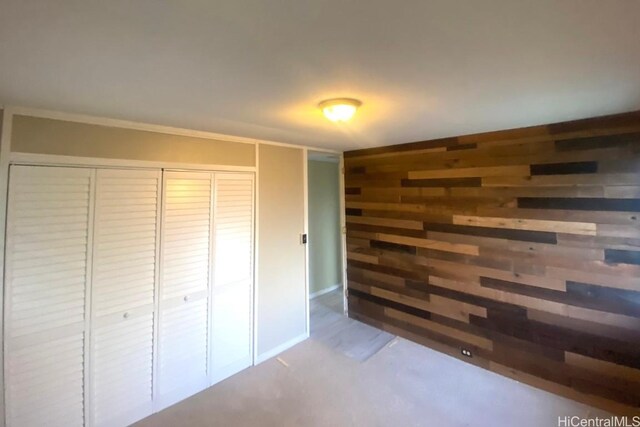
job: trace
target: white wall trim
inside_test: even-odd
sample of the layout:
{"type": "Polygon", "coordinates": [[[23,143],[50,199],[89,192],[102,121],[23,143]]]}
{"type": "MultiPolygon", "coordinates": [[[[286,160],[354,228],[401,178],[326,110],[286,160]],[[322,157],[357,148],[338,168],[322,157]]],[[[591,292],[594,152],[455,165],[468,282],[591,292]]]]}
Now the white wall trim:
{"type": "Polygon", "coordinates": [[[344,314],[348,316],[347,277],[347,264],[346,221],[346,217],[345,208],[346,204],[345,187],[345,176],[344,155],[341,154],[339,164],[339,192],[340,214],[340,225],[341,247],[341,277],[343,289],[343,306],[344,314]]]}
{"type": "Polygon", "coordinates": [[[259,271],[258,267],[259,259],[259,222],[260,218],[259,213],[259,209],[260,205],[259,200],[259,185],[260,181],[259,176],[259,160],[260,145],[256,145],[255,154],[255,163],[254,206],[254,213],[255,217],[254,222],[254,259],[253,265],[254,271],[253,278],[254,282],[253,293],[253,335],[252,358],[253,365],[257,365],[259,363],[257,354],[258,344],[258,336],[259,320],[258,316],[259,306],[259,271]]]}
{"type": "Polygon", "coordinates": [[[10,164],[17,164],[43,166],[66,166],[112,168],[116,168],[120,169],[127,168],[162,169],[201,171],[224,171],[247,172],[254,172],[257,168],[252,166],[217,165],[213,164],[201,164],[170,162],[122,159],[99,158],[46,154],[13,152],[8,155],[10,164]]]}
{"type": "Polygon", "coordinates": [[[310,334],[310,312],[309,297],[310,275],[309,237],[309,206],[308,155],[308,151],[305,147],[303,150],[303,184],[304,188],[303,193],[304,204],[303,213],[304,217],[303,226],[303,232],[307,237],[307,241],[304,245],[305,263],[304,269],[305,281],[304,285],[305,287],[305,308],[306,320],[305,329],[307,336],[310,334]]]}
{"type": "Polygon", "coordinates": [[[91,391],[93,386],[93,380],[92,369],[94,361],[94,354],[91,349],[93,340],[91,326],[94,316],[92,308],[93,281],[95,268],[94,245],[94,239],[96,239],[96,218],[99,218],[96,200],[98,175],[96,169],[91,169],[90,172],[89,209],[88,213],[86,251],[87,253],[85,275],[85,310],[84,333],[84,348],[83,352],[84,362],[84,409],[85,419],[88,420],[87,424],[93,423],[94,417],[94,410],[92,402],[93,398],[91,391]]]}
{"type": "Polygon", "coordinates": [[[342,287],[342,283],[339,283],[324,289],[315,292],[310,294],[309,297],[310,300],[314,300],[313,299],[321,296],[336,290],[342,287]]]}
{"type": "Polygon", "coordinates": [[[274,145],[299,148],[309,148],[315,151],[330,153],[339,153],[339,151],[323,148],[295,144],[291,144],[274,141],[243,137],[204,131],[139,122],[116,119],[58,111],[15,106],[5,106],[6,109],[11,109],[14,115],[18,115],[66,121],[112,127],[145,131],[198,138],[257,145],[262,144],[274,145]]]}
{"type": "Polygon", "coordinates": [[[3,343],[0,355],[0,427],[5,427],[5,404],[4,399],[5,395],[4,378],[4,373],[5,369],[4,360],[5,347],[4,342],[4,327],[5,323],[4,314],[4,260],[6,219],[8,192],[9,166],[9,157],[11,141],[13,116],[13,112],[11,108],[5,108],[3,111],[2,132],[0,136],[0,284],[2,284],[2,292],[0,292],[0,322],[2,323],[0,327],[0,335],[3,343]]]}
{"type": "Polygon", "coordinates": [[[213,357],[213,300],[215,273],[214,275],[216,259],[215,255],[216,247],[216,239],[215,230],[217,218],[216,219],[217,197],[217,187],[216,189],[217,175],[211,172],[210,180],[209,227],[209,258],[208,281],[208,287],[207,322],[207,373],[209,384],[213,384],[213,373],[211,368],[213,365],[212,361],[213,357]]]}
{"type": "Polygon", "coordinates": [[[306,333],[298,336],[276,347],[257,356],[254,364],[257,365],[266,361],[276,356],[299,343],[307,339],[310,336],[306,333]]]}
{"type": "MultiPolygon", "coordinates": [[[[154,271],[155,278],[154,307],[153,319],[154,323],[152,352],[154,356],[152,362],[152,373],[158,373],[160,368],[158,357],[160,347],[159,342],[160,308],[161,303],[160,294],[160,289],[162,289],[163,264],[161,261],[162,255],[162,242],[164,239],[163,231],[164,231],[165,205],[165,176],[164,172],[159,172],[158,181],[156,220],[156,244],[155,257],[156,263],[154,271]]],[[[159,396],[159,386],[158,375],[152,375],[152,412],[155,412],[156,408],[155,403],[159,396]]]]}

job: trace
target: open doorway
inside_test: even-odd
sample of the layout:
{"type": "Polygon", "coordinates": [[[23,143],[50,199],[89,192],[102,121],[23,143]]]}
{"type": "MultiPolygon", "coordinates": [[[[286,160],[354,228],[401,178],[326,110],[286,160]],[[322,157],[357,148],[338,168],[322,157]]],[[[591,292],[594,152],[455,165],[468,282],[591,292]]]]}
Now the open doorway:
{"type": "Polygon", "coordinates": [[[346,286],[346,246],[343,228],[345,217],[341,156],[333,154],[309,152],[307,160],[308,196],[308,222],[309,298],[309,307],[310,337],[327,347],[360,362],[366,361],[387,345],[395,337],[389,333],[346,317],[346,300],[343,286],[346,286]]]}
{"type": "Polygon", "coordinates": [[[308,156],[308,223],[309,245],[309,278],[310,322],[311,332],[318,329],[322,321],[336,314],[344,315],[343,268],[343,250],[341,218],[341,188],[340,155],[309,151],[308,156]]]}

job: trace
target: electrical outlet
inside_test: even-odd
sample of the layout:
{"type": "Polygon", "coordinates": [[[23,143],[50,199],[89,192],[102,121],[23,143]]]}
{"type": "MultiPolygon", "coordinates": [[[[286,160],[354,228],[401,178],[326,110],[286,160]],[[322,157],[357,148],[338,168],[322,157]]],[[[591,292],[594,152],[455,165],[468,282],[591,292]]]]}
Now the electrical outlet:
{"type": "Polygon", "coordinates": [[[464,348],[461,349],[461,354],[467,357],[473,357],[472,354],[473,353],[469,350],[464,348]]]}

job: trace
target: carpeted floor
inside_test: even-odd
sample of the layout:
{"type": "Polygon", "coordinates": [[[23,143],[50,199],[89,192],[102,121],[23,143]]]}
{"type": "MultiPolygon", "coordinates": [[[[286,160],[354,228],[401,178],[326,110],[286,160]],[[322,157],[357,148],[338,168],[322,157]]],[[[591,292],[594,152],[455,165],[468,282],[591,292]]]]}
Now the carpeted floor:
{"type": "Polygon", "coordinates": [[[461,426],[483,426],[554,427],[558,425],[558,416],[573,415],[606,416],[603,412],[528,386],[462,362],[411,342],[376,331],[340,315],[339,298],[334,293],[312,301],[312,336],[279,356],[242,372],[198,394],[136,424],[141,427],[214,426],[252,427],[325,426],[431,426],[438,427],[461,426]],[[366,337],[353,346],[343,339],[348,336],[357,340],[358,330],[366,337]],[[339,330],[349,330],[341,336],[339,330]]]}

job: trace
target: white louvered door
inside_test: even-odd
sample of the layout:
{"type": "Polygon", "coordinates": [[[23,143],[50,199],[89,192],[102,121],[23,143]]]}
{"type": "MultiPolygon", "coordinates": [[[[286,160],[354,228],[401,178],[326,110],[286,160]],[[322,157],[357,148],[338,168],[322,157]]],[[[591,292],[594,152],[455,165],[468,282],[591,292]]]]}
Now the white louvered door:
{"type": "Polygon", "coordinates": [[[208,173],[176,172],[164,172],[164,183],[162,246],[158,356],[158,391],[156,409],[161,409],[201,390],[208,386],[208,322],[210,254],[212,175],[208,173]]]}
{"type": "Polygon", "coordinates": [[[91,416],[94,426],[125,426],[153,413],[153,380],[154,314],[156,291],[156,274],[158,245],[161,171],[146,171],[105,169],[97,171],[96,180],[92,294],[91,319],[90,388],[91,416]]]}
{"type": "Polygon", "coordinates": [[[87,285],[90,273],[91,227],[94,171],[89,169],[19,166],[12,166],[10,172],[6,246],[5,309],[5,372],[6,418],[9,426],[82,426],[85,420],[84,389],[86,364],[85,351],[86,312],[89,298],[87,285]]]}
{"type": "Polygon", "coordinates": [[[252,361],[252,319],[253,262],[254,196],[254,174],[215,173],[215,178],[213,279],[212,284],[211,323],[211,368],[212,382],[218,382],[251,365],[252,361]]]}
{"type": "Polygon", "coordinates": [[[254,174],[238,173],[182,172],[24,166],[11,166],[7,221],[4,330],[6,419],[8,426],[125,426],[185,398],[245,368],[252,364],[254,184],[254,174]]]}

